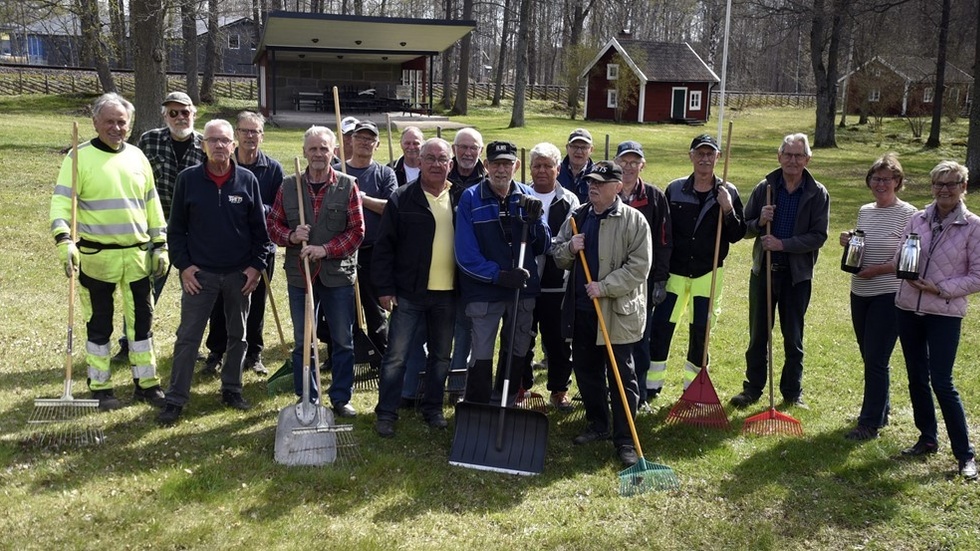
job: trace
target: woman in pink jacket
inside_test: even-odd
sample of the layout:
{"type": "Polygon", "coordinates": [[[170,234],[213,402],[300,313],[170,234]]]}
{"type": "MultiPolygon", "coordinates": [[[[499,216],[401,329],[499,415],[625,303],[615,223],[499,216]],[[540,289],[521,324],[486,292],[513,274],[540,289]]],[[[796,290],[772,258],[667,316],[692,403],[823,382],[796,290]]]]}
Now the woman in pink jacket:
{"type": "Polygon", "coordinates": [[[970,441],[964,408],[952,379],[952,372],[959,342],[962,318],[966,315],[967,295],[980,291],[980,218],[968,211],[962,199],[967,187],[968,169],[954,161],[942,161],[930,173],[934,202],[912,216],[906,228],[906,234],[916,233],[920,236],[921,250],[918,266],[919,276],[918,280],[903,280],[896,297],[899,334],[908,373],[910,395],[916,426],[920,432],[918,442],[901,452],[908,457],[935,454],[939,447],[937,423],[930,385],[942,412],[953,453],[957,460],[960,473],[966,480],[978,477],[974,448],[970,441]]]}

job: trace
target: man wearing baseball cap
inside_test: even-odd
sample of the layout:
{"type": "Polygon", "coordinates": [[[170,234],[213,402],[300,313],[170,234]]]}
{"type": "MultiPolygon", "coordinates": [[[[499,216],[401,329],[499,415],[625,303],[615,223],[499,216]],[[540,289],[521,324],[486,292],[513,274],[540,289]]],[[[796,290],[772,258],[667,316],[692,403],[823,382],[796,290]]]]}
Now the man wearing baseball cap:
{"type": "MultiPolygon", "coordinates": [[[[651,329],[650,320],[653,309],[663,301],[666,294],[665,289],[669,273],[669,262],[673,245],[670,210],[664,193],[656,186],[643,182],[640,175],[645,166],[644,153],[641,144],[635,141],[626,141],[619,144],[615,161],[623,172],[623,188],[620,197],[627,205],[641,211],[651,229],[652,263],[647,283],[647,322],[642,339],[638,341],[633,351],[634,360],[638,381],[645,381],[650,366],[651,342],[651,329]]],[[[646,386],[640,382],[639,389],[640,403],[645,405],[647,398],[646,386]]]]}
{"type": "Polygon", "coordinates": [[[586,429],[572,441],[578,445],[612,438],[618,457],[625,466],[634,465],[638,460],[620,394],[617,390],[609,391],[606,380],[612,380],[610,362],[593,301],[598,300],[627,400],[630,415],[635,416],[638,402],[638,389],[632,354],[635,343],[642,338],[646,322],[646,296],[645,285],[650,268],[652,252],[649,226],[640,211],[626,206],[620,197],[623,186],[623,170],[612,161],[600,161],[586,177],[589,188],[589,202],[576,209],[572,215],[579,233],[574,233],[570,220],[564,224],[553,245],[552,254],[557,266],[570,271],[562,308],[562,335],[572,339],[573,368],[585,409],[586,429]],[[579,260],[579,252],[583,250],[593,282],[586,284],[585,268],[579,260]],[[610,395],[612,411],[610,424],[610,395]]]}
{"type": "Polygon", "coordinates": [[[705,335],[709,314],[715,322],[719,314],[724,274],[723,265],[731,244],[743,239],[746,229],[741,201],[736,187],[715,175],[714,170],[721,152],[715,138],[703,133],[692,140],[689,155],[694,170],[691,175],[674,180],[667,186],[666,194],[670,207],[674,246],[670,259],[670,271],[664,303],[653,312],[651,340],[651,362],[645,383],[648,397],[656,397],[663,387],[668,355],[676,323],[688,309],[689,339],[683,377],[686,390],[702,367],[705,335]],[[720,210],[722,223],[713,311],[709,313],[708,304],[711,299],[711,277],[720,210]]]}
{"type": "MultiPolygon", "coordinates": [[[[341,121],[341,135],[338,139],[342,140],[343,148],[343,152],[346,158],[342,160],[345,161],[351,157],[353,148],[352,139],[355,128],[361,121],[352,116],[346,116],[341,121]]],[[[342,163],[340,147],[340,142],[338,142],[333,159],[330,163],[335,170],[341,171],[342,167],[342,163]]]]}
{"type": "Polygon", "coordinates": [[[512,179],[520,164],[516,157],[517,147],[510,142],[494,141],[486,146],[487,179],[463,191],[458,204],[454,245],[464,312],[472,323],[471,361],[467,376],[465,400],[476,403],[490,403],[492,399],[492,369],[496,335],[501,332],[500,351],[496,387],[499,392],[503,384],[501,369],[510,353],[512,363],[508,404],[514,404],[521,376],[521,366],[530,344],[532,315],[540,283],[535,257],[544,253],[550,244],[551,234],[542,217],[542,203],[533,194],[531,188],[512,179]],[[527,248],[522,263],[519,257],[523,231],[527,225],[527,248]],[[506,329],[516,319],[516,334],[510,329],[499,331],[502,318],[506,329]],[[515,315],[514,308],[515,289],[522,289],[515,315]]]}
{"type": "Polygon", "coordinates": [[[562,162],[558,177],[558,181],[562,186],[576,194],[582,204],[589,202],[589,188],[585,176],[591,172],[594,163],[590,157],[593,150],[593,141],[590,132],[583,128],[577,128],[570,133],[566,146],[566,156],[562,162]]]}
{"type": "MultiPolygon", "coordinates": [[[[194,130],[195,116],[197,110],[189,96],[183,92],[176,91],[168,94],[161,104],[161,113],[166,126],[147,131],[141,135],[136,145],[148,159],[152,168],[156,187],[165,218],[169,219],[177,175],[184,169],[204,162],[207,158],[202,143],[204,135],[194,130]]],[[[169,275],[168,271],[153,278],[153,302],[157,302],[169,275]]],[[[129,349],[129,342],[123,337],[120,341],[120,351],[113,357],[113,361],[126,363],[129,349]]],[[[215,362],[207,364],[216,374],[220,356],[215,362]]]]}

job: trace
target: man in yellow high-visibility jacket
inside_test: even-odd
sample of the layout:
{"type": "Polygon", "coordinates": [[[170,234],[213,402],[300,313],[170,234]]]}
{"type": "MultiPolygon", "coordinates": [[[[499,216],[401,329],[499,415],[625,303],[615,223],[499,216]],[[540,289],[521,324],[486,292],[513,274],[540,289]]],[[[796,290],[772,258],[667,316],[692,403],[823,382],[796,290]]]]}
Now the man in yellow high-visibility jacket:
{"type": "Polygon", "coordinates": [[[134,399],[162,407],[164,398],[156,372],[156,360],[152,344],[152,320],[153,308],[151,274],[164,274],[169,266],[166,237],[166,223],[154,183],[152,168],[142,151],[125,142],[135,110],[133,105],[117,94],[109,93],[99,97],[92,106],[93,122],[98,136],[79,146],[77,154],[77,244],[71,238],[72,182],[72,155],[63,161],[50,207],[51,230],[67,277],[79,276],[81,313],[86,320],[86,354],[88,385],[101,410],[117,409],[123,405],[114,395],[110,369],[110,343],[114,307],[113,294],[119,286],[130,349],[129,358],[135,383],[134,399]]]}

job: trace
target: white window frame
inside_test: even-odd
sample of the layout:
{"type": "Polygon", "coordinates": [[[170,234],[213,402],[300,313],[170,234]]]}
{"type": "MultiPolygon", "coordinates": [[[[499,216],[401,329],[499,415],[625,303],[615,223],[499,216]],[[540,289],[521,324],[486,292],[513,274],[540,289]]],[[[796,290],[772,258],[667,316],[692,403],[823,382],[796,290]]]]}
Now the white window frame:
{"type": "Polygon", "coordinates": [[[880,89],[876,88],[869,91],[868,98],[868,102],[874,103],[880,101],[880,89]]]}
{"type": "Polygon", "coordinates": [[[229,50],[236,50],[240,49],[240,36],[237,34],[228,34],[227,45],[229,50]]]}
{"type": "Polygon", "coordinates": [[[923,93],[923,103],[932,103],[934,98],[934,91],[933,87],[925,87],[923,93]]]}
{"type": "Polygon", "coordinates": [[[614,109],[618,107],[618,94],[617,90],[613,89],[609,89],[607,92],[607,103],[606,107],[614,109]]]}
{"type": "Polygon", "coordinates": [[[689,92],[689,96],[688,111],[699,111],[703,108],[701,106],[702,98],[702,92],[699,90],[693,90],[689,92]]]}
{"type": "Polygon", "coordinates": [[[606,65],[607,72],[606,75],[607,80],[618,80],[619,72],[619,65],[617,64],[610,63],[606,65]]]}

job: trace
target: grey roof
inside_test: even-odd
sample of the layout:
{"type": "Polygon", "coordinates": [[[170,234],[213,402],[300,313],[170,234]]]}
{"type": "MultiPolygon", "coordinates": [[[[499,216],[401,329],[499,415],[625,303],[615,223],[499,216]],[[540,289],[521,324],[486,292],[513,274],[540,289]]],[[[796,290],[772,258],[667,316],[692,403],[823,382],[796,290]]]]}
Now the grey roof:
{"type": "Polygon", "coordinates": [[[627,54],[634,51],[642,51],[644,59],[632,59],[638,68],[646,75],[648,81],[657,82],[719,82],[719,78],[687,43],[654,42],[635,40],[617,40],[627,54]]]}

